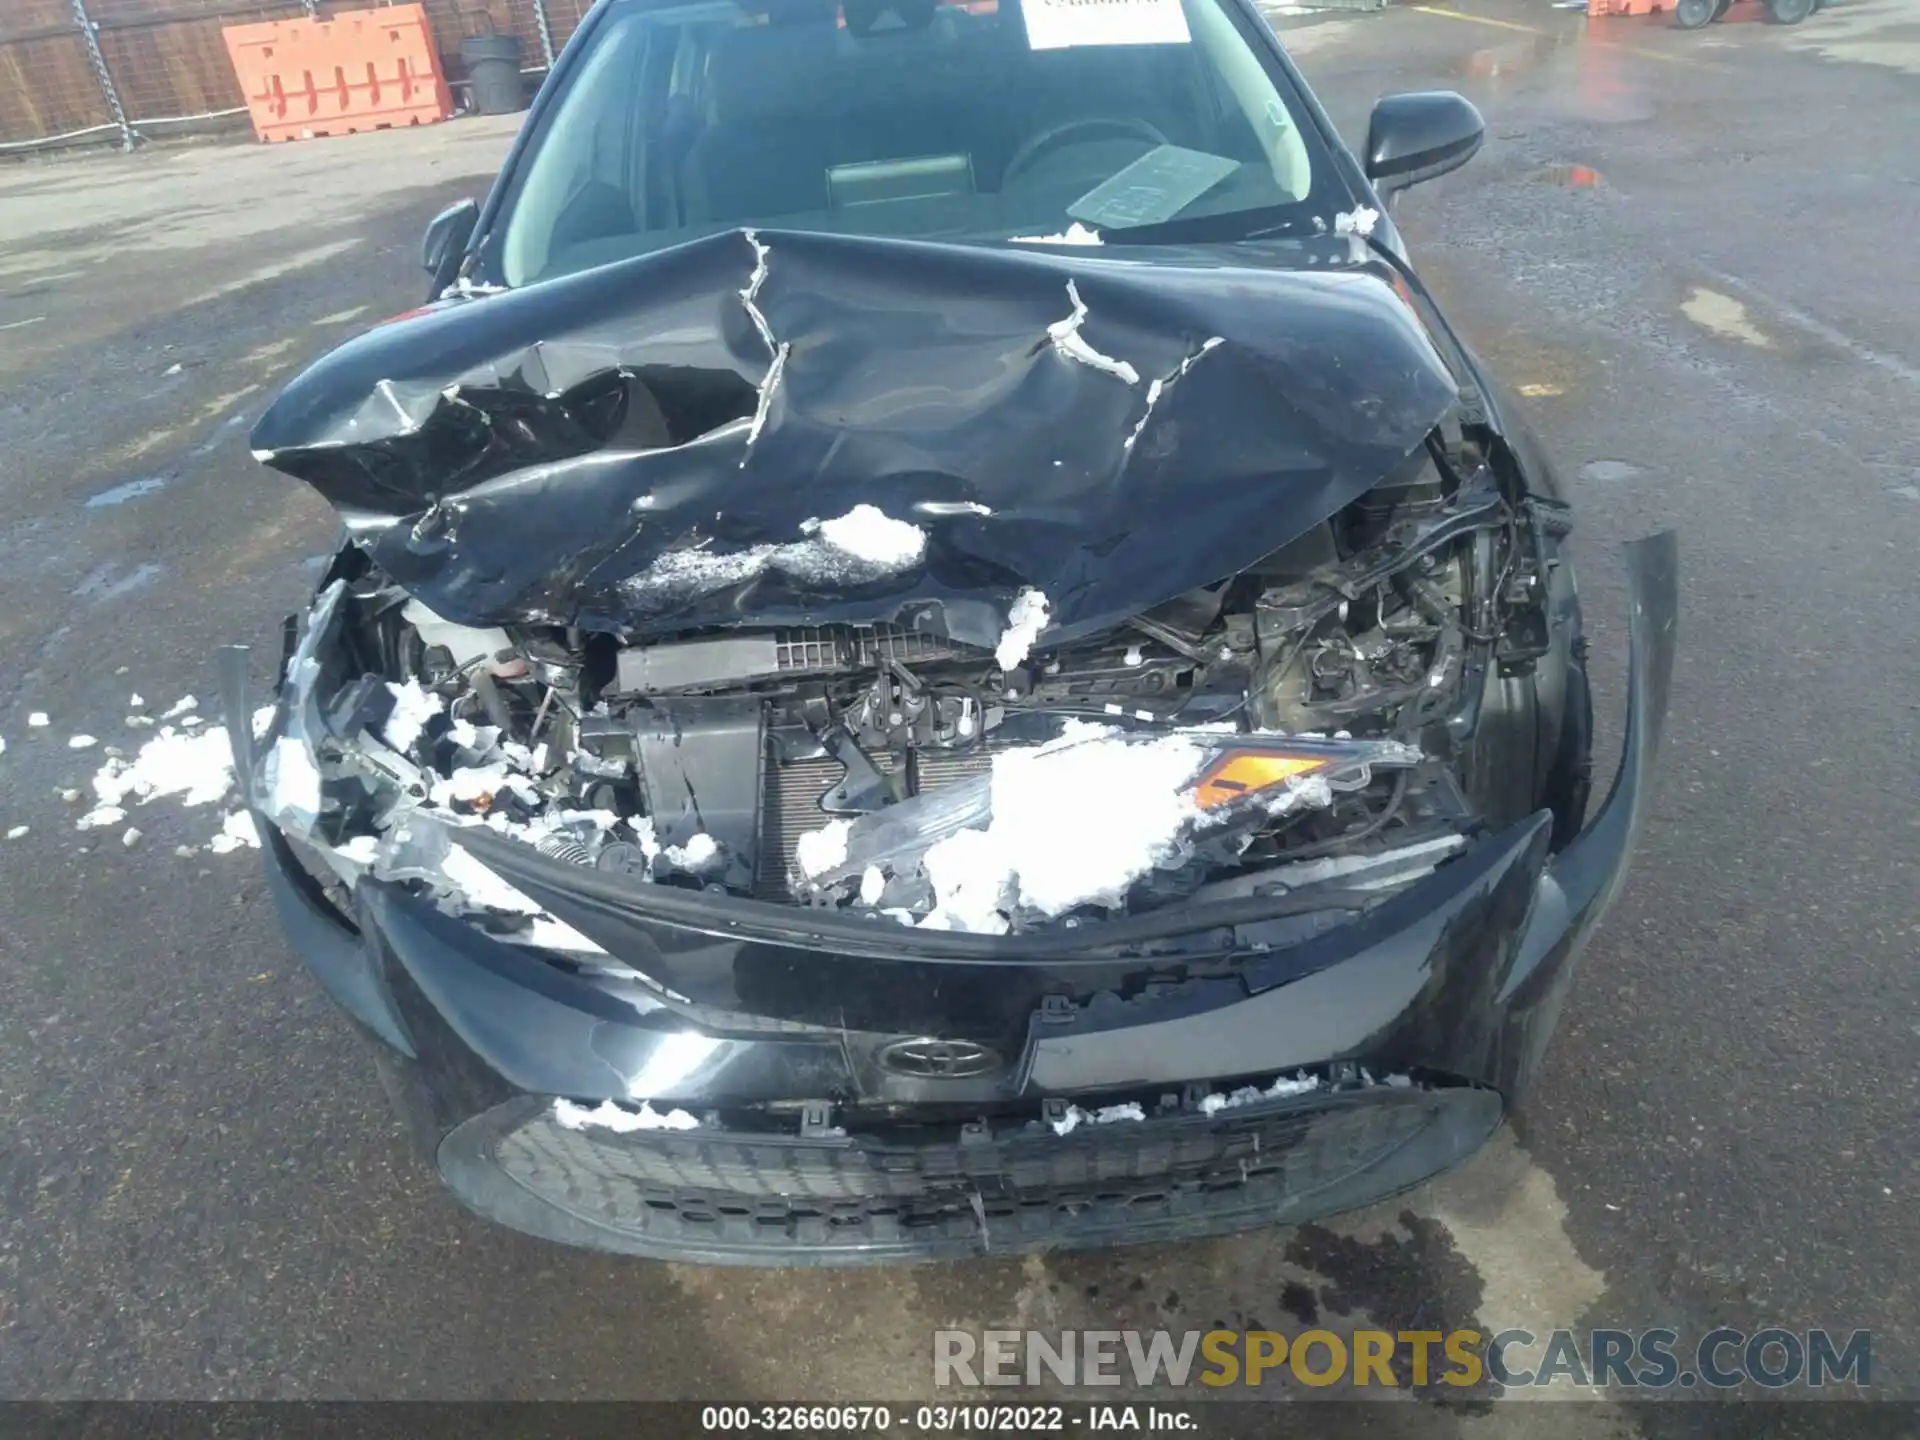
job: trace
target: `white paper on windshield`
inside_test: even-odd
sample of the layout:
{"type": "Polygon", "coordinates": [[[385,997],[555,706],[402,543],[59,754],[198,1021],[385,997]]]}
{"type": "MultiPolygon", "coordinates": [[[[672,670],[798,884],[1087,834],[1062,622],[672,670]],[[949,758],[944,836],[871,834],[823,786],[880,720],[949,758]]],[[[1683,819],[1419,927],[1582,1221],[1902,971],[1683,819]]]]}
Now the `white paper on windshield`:
{"type": "Polygon", "coordinates": [[[1168,144],[1154,148],[1069,205],[1066,211],[1069,217],[1100,229],[1117,229],[1162,223],[1171,219],[1241,166],[1232,159],[1168,144]]]}
{"type": "Polygon", "coordinates": [[[1180,0],[1025,0],[1023,10],[1030,49],[1037,51],[1089,46],[1158,44],[1188,44],[1192,40],[1180,0]]]}

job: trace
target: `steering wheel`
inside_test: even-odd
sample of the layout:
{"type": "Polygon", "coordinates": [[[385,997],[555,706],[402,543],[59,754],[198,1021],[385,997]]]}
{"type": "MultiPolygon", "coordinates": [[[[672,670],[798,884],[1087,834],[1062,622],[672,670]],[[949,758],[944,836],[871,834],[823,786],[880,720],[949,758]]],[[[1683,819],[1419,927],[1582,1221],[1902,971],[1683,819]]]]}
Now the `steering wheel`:
{"type": "Polygon", "coordinates": [[[1127,135],[1144,139],[1154,146],[1169,144],[1163,133],[1147,121],[1129,117],[1088,117],[1068,121],[1032,136],[1019,147],[1007,163],[1002,178],[1002,190],[1008,188],[1045,153],[1060,146],[1072,137],[1083,134],[1127,135]]]}

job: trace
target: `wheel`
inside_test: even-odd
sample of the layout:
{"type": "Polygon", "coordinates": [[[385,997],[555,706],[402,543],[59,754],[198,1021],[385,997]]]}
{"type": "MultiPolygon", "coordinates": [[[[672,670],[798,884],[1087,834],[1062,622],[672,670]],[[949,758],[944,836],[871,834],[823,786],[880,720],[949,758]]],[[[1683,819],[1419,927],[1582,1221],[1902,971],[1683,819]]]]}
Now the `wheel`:
{"type": "Polygon", "coordinates": [[[1728,10],[1733,2],[1733,0],[1718,0],[1714,12],[1714,19],[1719,20],[1728,10]]]}
{"type": "Polygon", "coordinates": [[[1816,0],[1766,0],[1766,6],[1769,19],[1774,23],[1786,25],[1798,24],[1814,11],[1816,0]]]}
{"type": "Polygon", "coordinates": [[[1702,28],[1716,18],[1719,12],[1719,0],[1676,0],[1674,12],[1674,23],[1679,28],[1689,30],[1702,28]]]}

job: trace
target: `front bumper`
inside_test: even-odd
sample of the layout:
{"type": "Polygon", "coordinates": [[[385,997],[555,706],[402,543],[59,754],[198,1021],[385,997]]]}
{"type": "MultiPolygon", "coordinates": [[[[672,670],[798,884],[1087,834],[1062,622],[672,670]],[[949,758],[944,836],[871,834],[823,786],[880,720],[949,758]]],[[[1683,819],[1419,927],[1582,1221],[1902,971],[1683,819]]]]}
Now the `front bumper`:
{"type": "MultiPolygon", "coordinates": [[[[880,938],[832,946],[815,935],[784,943],[756,924],[706,915],[679,893],[632,899],[582,893],[562,865],[482,833],[471,849],[649,983],[578,966],[493,936],[397,886],[362,880],[350,919],[326,900],[277,830],[257,811],[271,890],[291,939],[324,986],[372,1037],[389,1094],[455,1194],[486,1217],[552,1240],[651,1256],[719,1263],[853,1263],[1183,1238],[1323,1215],[1403,1190],[1472,1153],[1525,1091],[1557,1020],[1576,958],[1622,880],[1667,705],[1677,611],[1675,542],[1666,534],[1631,545],[1630,689],[1620,771],[1595,821],[1555,856],[1545,811],[1491,837],[1352,923],[1267,949],[1260,924],[1222,926],[1181,946],[1005,957],[891,955],[880,938]],[[562,1124],[554,1100],[688,1110],[700,1128],[680,1131],[562,1124]],[[1220,1092],[1298,1072],[1316,1084],[1229,1106],[1220,1092]]],[[[227,665],[228,715],[246,717],[243,653],[227,665]]],[[[252,795],[253,743],[243,719],[232,726],[236,759],[252,795]]]]}

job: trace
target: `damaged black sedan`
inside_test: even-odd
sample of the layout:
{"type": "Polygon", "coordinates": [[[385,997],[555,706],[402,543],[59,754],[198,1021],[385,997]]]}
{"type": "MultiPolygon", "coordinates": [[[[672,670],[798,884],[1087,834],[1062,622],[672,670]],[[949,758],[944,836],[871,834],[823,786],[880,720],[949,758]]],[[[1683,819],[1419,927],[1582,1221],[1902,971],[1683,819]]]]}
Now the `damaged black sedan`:
{"type": "MultiPolygon", "coordinates": [[[[1632,547],[1630,690],[1619,775],[1589,821],[1591,712],[1565,502],[1504,396],[1454,338],[1408,266],[1382,197],[1463,162],[1480,143],[1479,117],[1455,95],[1390,96],[1377,107],[1364,165],[1348,153],[1246,1],[602,0],[557,65],[488,203],[451,210],[428,233],[436,300],[338,349],[288,386],[254,432],[257,457],[327,497],[347,536],[304,622],[291,622],[272,727],[232,738],[286,929],[320,981],[371,1038],[386,1088],[448,1186],[480,1214],[554,1241],[703,1262],[829,1264],[1143,1242],[1303,1219],[1401,1191],[1468,1155],[1498,1127],[1535,1072],[1580,949],[1621,879],[1665,708],[1676,604],[1672,538],[1632,547]]],[[[228,714],[248,716],[244,654],[228,663],[228,714]]]]}

